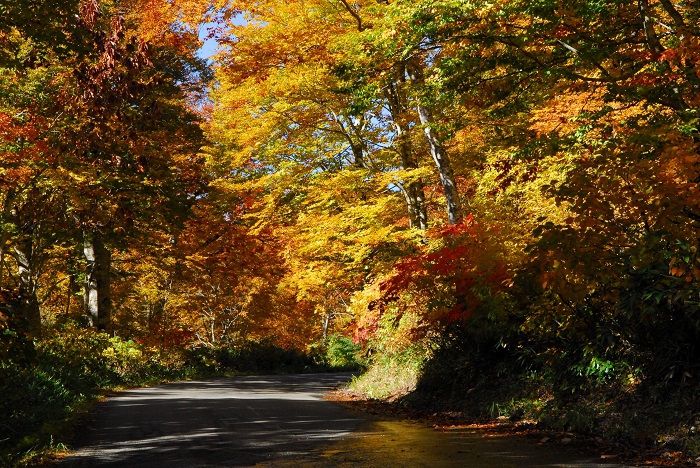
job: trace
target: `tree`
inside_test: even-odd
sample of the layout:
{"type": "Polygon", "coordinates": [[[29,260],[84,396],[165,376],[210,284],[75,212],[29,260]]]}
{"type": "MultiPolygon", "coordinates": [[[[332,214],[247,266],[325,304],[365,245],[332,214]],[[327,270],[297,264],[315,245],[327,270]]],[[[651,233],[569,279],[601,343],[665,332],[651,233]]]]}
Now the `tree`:
{"type": "Polygon", "coordinates": [[[68,101],[73,118],[62,142],[63,150],[74,155],[80,164],[74,178],[78,192],[72,213],[82,229],[86,262],[85,299],[86,313],[98,328],[110,328],[110,250],[107,245],[116,232],[122,235],[138,222],[142,234],[149,228],[173,229],[185,219],[190,198],[202,191],[201,181],[196,168],[196,153],[201,143],[196,116],[185,105],[185,91],[197,89],[193,73],[202,64],[165,44],[147,44],[136,35],[137,30],[116,12],[106,25],[99,21],[101,11],[96,1],[84,5],[85,26],[95,38],[90,60],[76,63],[78,93],[68,101]],[[161,145],[170,147],[171,155],[165,155],[161,145]],[[80,142],[75,148],[71,142],[80,142]]]}
{"type": "Polygon", "coordinates": [[[67,21],[52,23],[42,32],[33,27],[35,23],[45,24],[42,7],[30,1],[4,6],[4,11],[27,21],[12,21],[2,29],[6,90],[13,98],[14,108],[5,108],[7,170],[17,172],[21,177],[8,178],[3,215],[14,219],[2,231],[2,252],[10,250],[18,263],[20,288],[35,328],[39,311],[35,291],[47,240],[62,242],[70,238],[83,243],[87,267],[85,275],[85,311],[96,327],[109,328],[111,250],[128,240],[135,240],[151,229],[176,229],[185,219],[193,198],[201,193],[203,185],[197,153],[202,141],[196,114],[187,103],[204,85],[203,63],[194,58],[196,36],[186,33],[172,33],[149,45],[141,39],[132,14],[138,2],[117,13],[109,2],[62,2],[58,7],[57,21],[67,16],[67,21]]]}
{"type": "MultiPolygon", "coordinates": [[[[61,85],[61,68],[53,64],[42,64],[25,69],[3,68],[0,80],[0,92],[3,97],[3,104],[0,110],[1,153],[0,172],[0,184],[2,188],[2,211],[0,215],[0,263],[3,267],[2,279],[7,280],[4,271],[6,258],[12,258],[16,263],[17,312],[23,319],[32,335],[39,336],[41,332],[41,319],[37,294],[37,284],[42,273],[42,265],[48,260],[50,246],[63,243],[66,234],[65,197],[59,188],[58,154],[49,144],[51,132],[55,130],[56,116],[51,98],[61,85]]],[[[32,61],[34,51],[27,40],[15,30],[6,34],[7,49],[15,49],[14,58],[19,61],[32,61]]]]}

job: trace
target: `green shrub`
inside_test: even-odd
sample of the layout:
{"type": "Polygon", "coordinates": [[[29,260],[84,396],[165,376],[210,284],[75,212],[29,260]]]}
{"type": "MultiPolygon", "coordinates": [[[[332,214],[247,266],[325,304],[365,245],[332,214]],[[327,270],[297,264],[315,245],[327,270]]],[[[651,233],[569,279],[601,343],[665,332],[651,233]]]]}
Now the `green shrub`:
{"type": "Polygon", "coordinates": [[[31,369],[12,364],[2,364],[0,368],[0,421],[0,435],[0,453],[16,446],[24,440],[25,445],[33,443],[35,439],[29,436],[34,433],[38,432],[46,421],[64,417],[68,405],[80,395],[65,386],[64,382],[56,374],[37,369],[31,369]]]}
{"type": "Polygon", "coordinates": [[[15,362],[8,358],[0,362],[0,435],[0,465],[14,464],[21,453],[34,446],[48,445],[61,430],[60,423],[69,419],[88,402],[96,398],[102,391],[128,385],[137,385],[180,376],[183,364],[171,361],[167,365],[163,364],[159,353],[145,350],[137,343],[71,325],[67,325],[42,341],[35,343],[32,347],[31,358],[27,358],[27,353],[22,353],[22,359],[15,362]]]}
{"type": "Polygon", "coordinates": [[[362,368],[361,360],[359,357],[362,350],[361,346],[353,342],[350,338],[337,334],[333,334],[328,337],[326,347],[326,362],[332,369],[355,370],[362,368]]]}
{"type": "MultiPolygon", "coordinates": [[[[51,336],[35,343],[14,337],[3,342],[18,348],[18,360],[11,360],[12,352],[3,353],[0,364],[0,466],[16,464],[25,452],[35,447],[50,447],[66,428],[61,426],[82,411],[103,392],[126,386],[135,386],[162,381],[240,373],[272,373],[316,371],[323,370],[308,354],[292,349],[282,348],[270,342],[246,342],[237,347],[201,348],[186,350],[164,350],[148,349],[136,342],[68,324],[57,330],[53,330],[51,336]]],[[[341,341],[337,356],[346,356],[349,351],[347,344],[341,341]]]]}

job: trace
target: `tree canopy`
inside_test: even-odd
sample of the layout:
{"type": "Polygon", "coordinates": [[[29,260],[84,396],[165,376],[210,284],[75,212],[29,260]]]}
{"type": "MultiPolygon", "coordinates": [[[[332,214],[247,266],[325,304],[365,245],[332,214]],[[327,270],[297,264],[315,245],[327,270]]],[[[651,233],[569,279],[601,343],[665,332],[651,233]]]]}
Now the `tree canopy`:
{"type": "Polygon", "coordinates": [[[63,0],[56,2],[0,1],[0,329],[36,339],[69,323],[98,328],[151,346],[212,348],[268,339],[303,350],[337,333],[353,338],[366,354],[419,347],[428,355],[457,328],[484,346],[519,350],[516,358],[556,373],[565,388],[580,388],[601,361],[622,386],[641,383],[640,375],[671,379],[700,374],[700,160],[697,112],[700,104],[700,4],[659,0],[620,1],[312,0],[63,0]],[[218,51],[206,62],[195,55],[205,34],[217,41],[218,51]]]}

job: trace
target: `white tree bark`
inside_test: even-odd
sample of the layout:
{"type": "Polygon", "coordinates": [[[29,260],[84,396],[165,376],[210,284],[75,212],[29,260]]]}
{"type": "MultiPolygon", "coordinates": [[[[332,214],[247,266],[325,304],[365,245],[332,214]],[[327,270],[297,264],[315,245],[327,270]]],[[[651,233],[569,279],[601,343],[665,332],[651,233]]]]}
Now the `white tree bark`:
{"type": "MultiPolygon", "coordinates": [[[[439,172],[446,200],[448,216],[448,220],[450,224],[456,224],[463,218],[463,214],[459,194],[450,160],[439,135],[434,128],[434,119],[430,109],[419,101],[416,106],[420,122],[423,127],[424,133],[430,148],[431,154],[439,172]]],[[[412,82],[417,85],[421,86],[425,82],[421,63],[418,64],[414,61],[407,64],[407,71],[412,82]]]]}
{"type": "Polygon", "coordinates": [[[84,289],[84,308],[92,326],[108,331],[111,329],[111,285],[110,280],[111,254],[104,244],[98,231],[84,233],[84,253],[86,261],[86,267],[84,289]]]}
{"type": "Polygon", "coordinates": [[[41,337],[41,316],[38,298],[36,288],[36,274],[33,263],[33,239],[29,236],[21,240],[18,244],[14,246],[13,256],[17,263],[20,284],[19,285],[19,294],[18,313],[27,323],[27,330],[31,336],[41,337]]]}

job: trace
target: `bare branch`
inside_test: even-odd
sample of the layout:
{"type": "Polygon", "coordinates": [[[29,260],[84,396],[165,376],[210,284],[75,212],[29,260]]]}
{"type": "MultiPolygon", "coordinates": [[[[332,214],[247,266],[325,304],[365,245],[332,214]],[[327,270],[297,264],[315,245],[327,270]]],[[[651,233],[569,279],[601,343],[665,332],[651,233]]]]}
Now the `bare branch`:
{"type": "Polygon", "coordinates": [[[673,20],[676,26],[677,30],[682,33],[687,29],[686,25],[682,16],[676,9],[670,0],[659,0],[665,10],[673,20]]]}
{"type": "Polygon", "coordinates": [[[362,20],[358,13],[348,4],[346,0],[340,0],[341,3],[349,14],[356,20],[358,27],[358,31],[361,32],[369,28],[365,26],[364,26],[362,22],[362,20]]]}
{"type": "Polygon", "coordinates": [[[647,42],[651,50],[656,54],[660,54],[664,51],[664,47],[662,46],[654,28],[651,16],[649,10],[648,0],[638,0],[638,6],[642,23],[643,29],[647,39],[647,42]]]}

